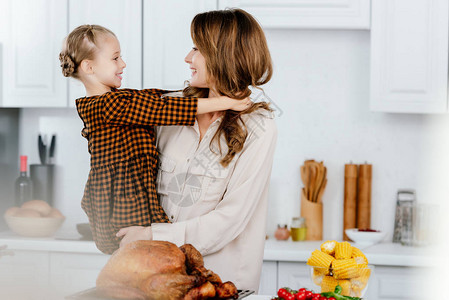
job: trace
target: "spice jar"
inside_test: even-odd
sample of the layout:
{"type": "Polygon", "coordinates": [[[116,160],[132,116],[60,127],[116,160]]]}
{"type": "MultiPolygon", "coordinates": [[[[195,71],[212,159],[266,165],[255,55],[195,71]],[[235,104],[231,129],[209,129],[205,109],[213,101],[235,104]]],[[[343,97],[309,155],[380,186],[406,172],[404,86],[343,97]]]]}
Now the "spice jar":
{"type": "Polygon", "coordinates": [[[291,233],[292,241],[303,241],[306,239],[307,227],[306,229],[305,219],[302,217],[294,217],[292,218],[291,229],[291,233]]]}
{"type": "Polygon", "coordinates": [[[274,234],[274,235],[277,240],[286,240],[290,237],[290,233],[287,227],[287,225],[285,225],[282,227],[278,223],[278,227],[274,234]]]}

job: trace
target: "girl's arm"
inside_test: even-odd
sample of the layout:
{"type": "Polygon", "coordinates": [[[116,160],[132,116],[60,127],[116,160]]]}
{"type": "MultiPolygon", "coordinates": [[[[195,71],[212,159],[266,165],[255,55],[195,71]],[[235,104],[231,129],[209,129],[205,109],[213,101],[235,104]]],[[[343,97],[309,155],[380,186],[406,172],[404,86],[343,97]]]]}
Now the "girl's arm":
{"type": "Polygon", "coordinates": [[[178,97],[169,95],[165,95],[168,91],[155,89],[137,90],[123,89],[104,94],[101,98],[102,100],[101,108],[105,122],[116,125],[161,126],[177,125],[180,126],[193,126],[197,114],[230,109],[239,110],[243,110],[249,107],[250,99],[237,100],[222,96],[214,98],[178,97]]]}
{"type": "Polygon", "coordinates": [[[197,114],[202,114],[217,111],[221,111],[230,109],[238,111],[242,111],[248,108],[252,102],[251,102],[249,98],[241,99],[242,100],[234,99],[224,96],[219,97],[205,98],[198,98],[198,103],[197,114]]]}

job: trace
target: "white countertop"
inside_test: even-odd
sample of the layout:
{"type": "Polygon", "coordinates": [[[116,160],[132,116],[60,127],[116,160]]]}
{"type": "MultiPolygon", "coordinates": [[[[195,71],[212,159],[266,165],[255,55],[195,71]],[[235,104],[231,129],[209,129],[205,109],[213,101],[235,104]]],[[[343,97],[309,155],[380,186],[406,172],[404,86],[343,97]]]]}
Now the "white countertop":
{"type": "MultiPolygon", "coordinates": [[[[415,247],[405,246],[395,243],[381,243],[367,247],[359,247],[367,257],[370,264],[376,265],[422,267],[423,266],[437,266],[438,261],[436,251],[433,247],[415,247]]],[[[265,244],[264,261],[282,261],[305,262],[310,256],[312,251],[320,248],[322,241],[305,241],[301,242],[283,241],[268,239],[265,244]]]]}
{"type": "MultiPolygon", "coordinates": [[[[6,231],[0,232],[0,246],[6,244],[9,249],[22,250],[42,251],[102,254],[96,247],[93,241],[89,241],[81,240],[81,236],[75,230],[68,230],[63,228],[56,233],[55,237],[49,238],[30,238],[18,236],[10,231],[6,231]]],[[[411,247],[390,243],[382,243],[364,248],[361,247],[368,259],[370,264],[377,265],[418,267],[425,266],[436,266],[439,257],[433,247],[411,247]]],[[[268,239],[265,244],[264,261],[275,261],[306,262],[312,251],[320,248],[321,241],[307,241],[301,242],[283,241],[279,241],[272,239],[268,239]]]]}

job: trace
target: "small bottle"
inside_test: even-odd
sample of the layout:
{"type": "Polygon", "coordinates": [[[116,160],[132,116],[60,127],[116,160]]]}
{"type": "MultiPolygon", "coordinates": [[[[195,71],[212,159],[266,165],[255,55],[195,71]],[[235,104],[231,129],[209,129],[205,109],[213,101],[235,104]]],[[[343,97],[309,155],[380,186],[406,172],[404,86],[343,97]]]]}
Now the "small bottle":
{"type": "Polygon", "coordinates": [[[292,218],[291,229],[291,233],[292,241],[303,241],[306,239],[307,227],[306,229],[305,219],[302,217],[294,217],[292,218]]]}
{"type": "Polygon", "coordinates": [[[27,156],[20,156],[20,174],[18,178],[16,179],[15,184],[15,204],[16,206],[20,206],[25,202],[30,201],[32,198],[32,182],[30,178],[27,174],[27,156]]]}

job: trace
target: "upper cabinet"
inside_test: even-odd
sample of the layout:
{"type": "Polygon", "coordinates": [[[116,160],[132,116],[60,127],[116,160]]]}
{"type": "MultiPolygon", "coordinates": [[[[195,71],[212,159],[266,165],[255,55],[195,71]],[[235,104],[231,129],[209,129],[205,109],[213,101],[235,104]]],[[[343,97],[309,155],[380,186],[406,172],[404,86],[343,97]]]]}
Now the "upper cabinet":
{"type": "MultiPolygon", "coordinates": [[[[127,88],[142,89],[142,1],[138,0],[69,0],[69,32],[76,28],[77,26],[85,24],[95,24],[103,26],[113,31],[119,40],[123,59],[126,64],[123,75],[122,88],[127,88]]],[[[75,79],[69,78],[69,106],[75,106],[75,99],[85,96],[85,89],[81,82],[75,79]]]]}
{"type": "Polygon", "coordinates": [[[144,68],[143,85],[144,88],[160,88],[173,90],[182,89],[184,85],[184,81],[190,79],[190,72],[189,67],[183,60],[193,45],[191,40],[190,31],[190,24],[194,16],[200,12],[217,9],[215,1],[203,0],[168,1],[150,0],[144,0],[143,38],[144,42],[143,47],[144,68]]]}
{"type": "Polygon", "coordinates": [[[448,38],[449,34],[448,25],[449,2],[445,0],[374,0],[372,4],[371,45],[371,73],[370,104],[371,110],[376,111],[408,113],[440,113],[447,112],[448,92],[448,38]]]}
{"type": "Polygon", "coordinates": [[[218,0],[218,5],[221,10],[227,7],[238,7],[243,9],[254,15],[264,28],[304,29],[370,29],[370,0],[278,0],[218,0]]]}
{"type": "Polygon", "coordinates": [[[186,0],[182,1],[134,0],[0,0],[0,107],[61,107],[74,106],[74,100],[85,95],[84,87],[79,81],[62,77],[58,57],[64,37],[77,26],[83,24],[99,24],[111,29],[117,36],[121,44],[122,56],[127,65],[122,82],[122,88],[149,88],[182,89],[185,81],[190,78],[190,69],[183,59],[193,46],[190,35],[190,24],[194,16],[199,12],[230,7],[240,7],[254,15],[265,29],[340,29],[371,30],[371,45],[370,90],[370,108],[374,111],[410,113],[442,113],[448,111],[448,55],[449,33],[449,0],[228,0],[186,0]]]}
{"type": "Polygon", "coordinates": [[[5,107],[62,107],[67,105],[67,82],[61,74],[58,57],[62,41],[67,32],[67,1],[61,0],[1,0],[0,4],[1,16],[0,25],[1,29],[0,41],[1,45],[0,72],[1,86],[0,106],[5,107]]]}
{"type": "Polygon", "coordinates": [[[0,5],[0,84],[1,90],[0,107],[61,107],[74,106],[75,99],[85,95],[85,89],[79,81],[63,77],[60,66],[59,57],[63,41],[69,32],[79,25],[86,24],[97,24],[107,27],[115,33],[121,44],[122,56],[127,65],[124,71],[122,87],[142,89],[142,0],[32,0],[1,0],[0,5]]]}

